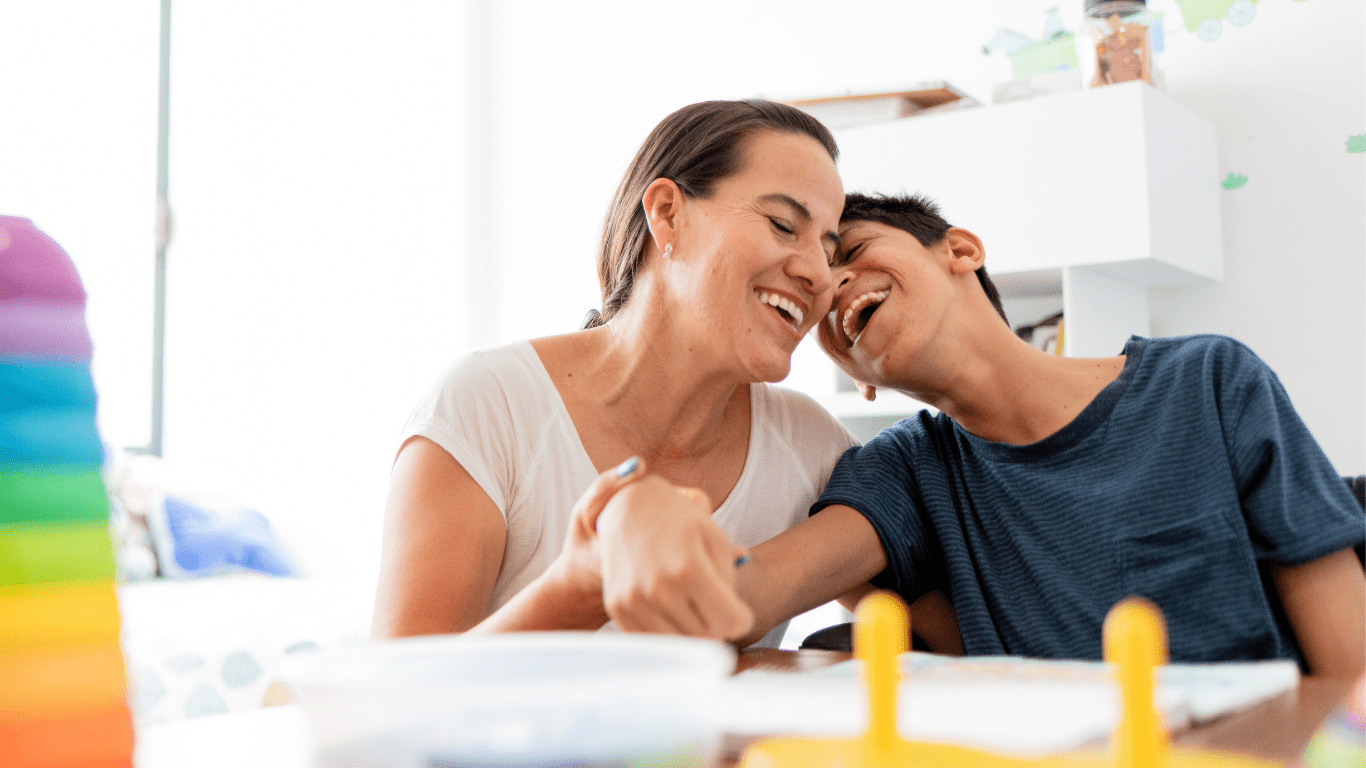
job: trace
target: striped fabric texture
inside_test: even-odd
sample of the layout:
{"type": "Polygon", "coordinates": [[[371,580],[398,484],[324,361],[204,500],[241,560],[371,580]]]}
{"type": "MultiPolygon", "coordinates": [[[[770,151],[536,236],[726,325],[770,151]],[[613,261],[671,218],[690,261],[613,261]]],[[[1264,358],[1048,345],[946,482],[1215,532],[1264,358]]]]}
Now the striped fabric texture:
{"type": "Polygon", "coordinates": [[[1303,659],[1268,578],[1270,564],[1294,565],[1361,543],[1366,533],[1360,508],[1293,408],[1275,374],[1244,345],[1225,337],[1208,335],[1166,339],[1131,338],[1123,371],[1066,427],[1038,443],[1020,446],[982,441],[942,414],[919,413],[844,454],[813,514],[831,504],[844,504],[862,513],[876,529],[890,565],[873,583],[900,592],[909,602],[930,590],[943,589],[955,606],[966,652],[973,655],[1007,654],[1046,658],[1101,659],[1101,628],[1108,609],[1128,595],[1145,596],[1157,604],[1167,620],[1172,662],[1283,658],[1303,659]]]}

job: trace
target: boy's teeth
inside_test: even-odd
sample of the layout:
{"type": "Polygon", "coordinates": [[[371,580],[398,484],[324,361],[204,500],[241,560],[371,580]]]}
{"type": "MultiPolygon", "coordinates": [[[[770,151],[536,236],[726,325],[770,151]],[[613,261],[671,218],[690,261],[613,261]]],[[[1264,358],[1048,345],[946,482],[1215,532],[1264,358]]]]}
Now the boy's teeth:
{"type": "Polygon", "coordinates": [[[793,319],[794,325],[799,326],[802,324],[804,317],[803,311],[792,301],[779,295],[758,290],[757,295],[760,301],[776,308],[780,308],[787,312],[793,319]]]}
{"type": "Polygon", "coordinates": [[[890,289],[882,291],[865,293],[854,300],[845,311],[842,320],[842,325],[846,336],[852,343],[857,341],[852,324],[854,319],[862,308],[871,302],[882,302],[890,295],[890,289]]]}

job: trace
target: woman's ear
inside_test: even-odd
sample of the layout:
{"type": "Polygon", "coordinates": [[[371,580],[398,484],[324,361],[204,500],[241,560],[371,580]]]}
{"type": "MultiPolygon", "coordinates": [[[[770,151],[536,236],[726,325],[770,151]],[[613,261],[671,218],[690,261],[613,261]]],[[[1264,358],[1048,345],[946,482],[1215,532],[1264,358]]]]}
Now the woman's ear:
{"type": "Polygon", "coordinates": [[[653,181],[647,188],[642,198],[642,205],[646,218],[646,222],[657,250],[662,252],[666,246],[675,243],[683,199],[682,193],[676,183],[666,178],[660,178],[653,181]]]}
{"type": "Polygon", "coordinates": [[[950,267],[952,274],[964,274],[974,272],[984,265],[985,252],[981,240],[973,233],[965,229],[955,227],[949,229],[945,236],[951,256],[950,267]]]}

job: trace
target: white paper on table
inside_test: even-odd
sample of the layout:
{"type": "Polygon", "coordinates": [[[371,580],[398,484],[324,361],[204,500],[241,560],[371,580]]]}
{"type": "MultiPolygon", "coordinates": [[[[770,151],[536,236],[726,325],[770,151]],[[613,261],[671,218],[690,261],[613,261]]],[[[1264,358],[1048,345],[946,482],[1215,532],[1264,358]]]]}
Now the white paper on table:
{"type": "MultiPolygon", "coordinates": [[[[898,723],[903,736],[910,739],[958,744],[1018,755],[1037,755],[1072,749],[1109,737],[1119,718],[1118,691],[1104,662],[1058,661],[1001,657],[950,657],[918,653],[902,654],[903,679],[898,691],[898,723]]],[[[867,723],[866,703],[856,660],[802,673],[780,673],[752,670],[731,678],[721,715],[723,728],[731,733],[848,736],[863,732],[867,723]]],[[[1255,662],[1230,664],[1170,665],[1159,670],[1158,708],[1169,732],[1240,709],[1293,687],[1299,678],[1294,662],[1255,662]]]]}

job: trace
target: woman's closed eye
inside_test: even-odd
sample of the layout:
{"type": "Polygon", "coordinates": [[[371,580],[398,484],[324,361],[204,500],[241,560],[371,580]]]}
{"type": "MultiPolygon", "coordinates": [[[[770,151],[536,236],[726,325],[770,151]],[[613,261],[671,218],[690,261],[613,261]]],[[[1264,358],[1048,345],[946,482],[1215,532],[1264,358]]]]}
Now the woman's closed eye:
{"type": "Polygon", "coordinates": [[[791,235],[795,234],[795,229],[782,220],[773,217],[769,217],[770,222],[775,229],[786,235],[791,235]]]}

